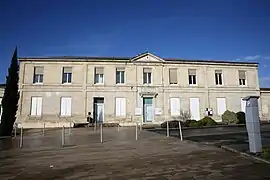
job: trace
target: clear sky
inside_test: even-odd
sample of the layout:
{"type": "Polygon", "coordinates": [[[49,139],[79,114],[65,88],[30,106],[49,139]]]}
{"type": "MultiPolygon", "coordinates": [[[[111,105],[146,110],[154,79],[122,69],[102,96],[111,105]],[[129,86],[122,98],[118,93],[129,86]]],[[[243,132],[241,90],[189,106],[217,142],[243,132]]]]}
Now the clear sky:
{"type": "Polygon", "coordinates": [[[134,56],[145,51],[151,52],[161,57],[192,59],[199,59],[241,61],[255,61],[260,63],[259,72],[262,87],[270,87],[270,0],[132,0],[33,0],[0,0],[0,83],[5,83],[5,78],[14,48],[17,44],[19,56],[50,56],[65,55],[88,56],[134,56]]]}

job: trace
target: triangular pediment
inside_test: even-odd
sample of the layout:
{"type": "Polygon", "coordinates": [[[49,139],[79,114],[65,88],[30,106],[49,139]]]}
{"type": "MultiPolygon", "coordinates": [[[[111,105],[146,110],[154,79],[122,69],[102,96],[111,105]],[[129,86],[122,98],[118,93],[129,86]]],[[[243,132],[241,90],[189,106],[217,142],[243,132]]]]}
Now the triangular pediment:
{"type": "Polygon", "coordinates": [[[148,52],[144,53],[143,53],[139,55],[132,58],[131,61],[136,62],[163,62],[165,61],[161,58],[148,52]]]}

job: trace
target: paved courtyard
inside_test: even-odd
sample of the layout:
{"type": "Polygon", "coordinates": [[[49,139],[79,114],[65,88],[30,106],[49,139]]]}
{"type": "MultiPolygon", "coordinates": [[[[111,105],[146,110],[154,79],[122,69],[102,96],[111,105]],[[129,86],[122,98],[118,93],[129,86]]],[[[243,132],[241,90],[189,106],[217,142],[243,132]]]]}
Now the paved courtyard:
{"type": "Polygon", "coordinates": [[[18,149],[19,137],[10,141],[5,141],[1,140],[0,167],[0,180],[11,179],[26,180],[47,179],[115,179],[119,180],[124,179],[202,179],[216,179],[220,180],[237,179],[270,179],[269,171],[270,165],[248,159],[237,154],[225,151],[216,147],[204,145],[200,145],[184,142],[172,137],[168,138],[163,135],[152,132],[144,131],[138,131],[138,141],[135,140],[135,128],[121,128],[119,133],[116,128],[104,128],[104,142],[100,143],[100,134],[89,128],[72,129],[71,136],[66,138],[67,147],[61,148],[61,130],[54,130],[46,131],[44,138],[41,131],[33,132],[25,136],[24,145],[22,149],[18,149]]]}

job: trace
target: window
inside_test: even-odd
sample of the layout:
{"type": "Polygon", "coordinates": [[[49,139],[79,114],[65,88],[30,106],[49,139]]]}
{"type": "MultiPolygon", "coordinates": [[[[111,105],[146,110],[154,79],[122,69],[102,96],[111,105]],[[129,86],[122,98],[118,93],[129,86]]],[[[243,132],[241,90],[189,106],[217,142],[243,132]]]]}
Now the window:
{"type": "Polygon", "coordinates": [[[43,69],[45,68],[41,67],[34,67],[34,71],[33,82],[35,84],[39,84],[43,83],[43,69]]]}
{"type": "Polygon", "coordinates": [[[222,85],[223,84],[222,79],[222,71],[220,70],[215,70],[215,81],[216,85],[222,85]]]}
{"type": "Polygon", "coordinates": [[[152,69],[150,68],[144,68],[143,71],[143,84],[151,84],[152,82],[152,69]]]}
{"type": "Polygon", "coordinates": [[[217,115],[221,115],[220,116],[226,111],[226,99],[224,98],[217,98],[217,115]]]}
{"type": "Polygon", "coordinates": [[[242,70],[239,70],[239,85],[241,86],[245,86],[246,84],[246,72],[242,70]]]}
{"type": "Polygon", "coordinates": [[[180,99],[178,98],[170,98],[170,102],[171,116],[180,116],[180,99]]]}
{"type": "Polygon", "coordinates": [[[33,116],[41,116],[42,110],[42,97],[32,97],[31,100],[31,110],[30,115],[33,116]]]}
{"type": "Polygon", "coordinates": [[[62,80],[62,82],[63,84],[67,83],[71,83],[72,79],[72,67],[63,67],[62,80]]]}
{"type": "Polygon", "coordinates": [[[123,68],[117,68],[116,71],[116,84],[123,84],[125,81],[125,69],[123,68]]]}
{"type": "Polygon", "coordinates": [[[200,120],[200,102],[199,98],[190,98],[190,109],[191,119],[198,120],[200,120]]]}
{"type": "Polygon", "coordinates": [[[95,84],[103,84],[104,82],[104,69],[101,67],[96,67],[95,70],[95,81],[94,79],[95,84]]]}
{"type": "Polygon", "coordinates": [[[197,84],[196,79],[196,70],[194,69],[189,69],[188,72],[189,81],[189,85],[196,85],[197,84]]]}
{"type": "Polygon", "coordinates": [[[177,84],[177,69],[173,68],[170,68],[169,71],[169,83],[172,84],[177,84]]]}
{"type": "Polygon", "coordinates": [[[72,101],[71,97],[61,97],[60,114],[62,116],[71,116],[71,105],[72,101]]]}
{"type": "Polygon", "coordinates": [[[118,116],[126,116],[126,99],[124,98],[116,98],[116,102],[115,107],[116,108],[115,115],[118,116]]]}

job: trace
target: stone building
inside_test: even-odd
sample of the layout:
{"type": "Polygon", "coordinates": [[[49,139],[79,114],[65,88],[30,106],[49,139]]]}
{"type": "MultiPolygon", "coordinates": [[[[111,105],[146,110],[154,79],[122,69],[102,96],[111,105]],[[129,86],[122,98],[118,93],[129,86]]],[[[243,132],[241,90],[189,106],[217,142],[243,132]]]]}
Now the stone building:
{"type": "Polygon", "coordinates": [[[106,123],[117,122],[123,125],[131,125],[136,122],[149,123],[158,123],[178,117],[181,112],[190,112],[193,119],[199,120],[205,116],[206,111],[213,116],[216,121],[220,121],[222,113],[227,109],[237,112],[245,109],[245,104],[242,100],[243,97],[251,95],[260,95],[259,81],[258,76],[258,64],[250,62],[235,62],[219,61],[197,60],[186,60],[162,58],[147,52],[131,58],[107,57],[62,57],[20,58],[20,81],[19,83],[20,95],[18,115],[18,121],[23,123],[24,126],[35,127],[41,126],[41,123],[46,122],[47,126],[57,126],[71,122],[86,122],[86,117],[89,111],[97,121],[106,123]]]}

